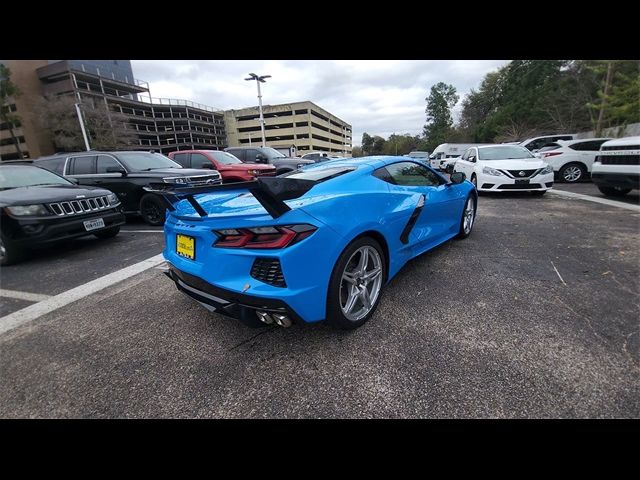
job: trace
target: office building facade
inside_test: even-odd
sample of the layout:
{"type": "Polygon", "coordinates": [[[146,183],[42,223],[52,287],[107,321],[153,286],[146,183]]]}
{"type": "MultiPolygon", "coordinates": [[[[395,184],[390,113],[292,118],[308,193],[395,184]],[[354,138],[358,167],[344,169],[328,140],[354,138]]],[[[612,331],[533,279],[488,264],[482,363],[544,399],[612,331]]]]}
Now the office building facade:
{"type": "MultiPolygon", "coordinates": [[[[265,123],[265,132],[266,146],[277,148],[286,148],[294,145],[297,155],[302,155],[310,151],[323,151],[336,155],[351,157],[352,143],[352,126],[310,101],[263,106],[263,115],[265,123]]],[[[258,106],[235,110],[227,110],[224,114],[229,146],[261,145],[262,140],[258,106]]]]}

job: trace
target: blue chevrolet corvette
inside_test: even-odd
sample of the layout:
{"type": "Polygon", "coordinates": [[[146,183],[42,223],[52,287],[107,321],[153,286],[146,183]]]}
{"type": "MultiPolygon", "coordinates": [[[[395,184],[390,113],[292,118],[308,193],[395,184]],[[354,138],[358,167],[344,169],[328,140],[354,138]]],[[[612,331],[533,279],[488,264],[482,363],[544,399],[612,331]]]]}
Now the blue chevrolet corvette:
{"type": "Polygon", "coordinates": [[[420,161],[403,157],[380,156],[336,160],[315,164],[278,177],[261,177],[251,182],[195,187],[173,184],[154,184],[148,189],[160,194],[167,200],[168,210],[164,230],[166,242],[164,256],[169,265],[168,275],[180,290],[210,310],[237,318],[250,325],[308,323],[326,320],[341,328],[352,329],[364,324],[373,314],[379,302],[382,288],[409,260],[454,237],[466,238],[472,231],[477,208],[477,191],[462,173],[453,174],[450,180],[420,161]]]}

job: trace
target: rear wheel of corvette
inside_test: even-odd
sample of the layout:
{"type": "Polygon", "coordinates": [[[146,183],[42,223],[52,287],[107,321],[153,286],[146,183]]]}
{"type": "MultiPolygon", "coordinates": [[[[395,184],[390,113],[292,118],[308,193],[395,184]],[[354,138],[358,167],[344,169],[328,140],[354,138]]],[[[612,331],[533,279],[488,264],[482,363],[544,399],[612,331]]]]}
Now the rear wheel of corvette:
{"type": "Polygon", "coordinates": [[[338,328],[350,330],[357,328],[364,324],[373,314],[377,307],[387,270],[383,249],[377,241],[370,237],[361,237],[354,241],[343,251],[335,265],[330,281],[327,302],[327,321],[338,328]]]}
{"type": "Polygon", "coordinates": [[[472,230],[473,226],[475,222],[476,210],[476,200],[474,196],[470,195],[465,203],[465,206],[463,210],[460,226],[460,230],[458,236],[460,238],[465,238],[469,236],[472,230]]]}

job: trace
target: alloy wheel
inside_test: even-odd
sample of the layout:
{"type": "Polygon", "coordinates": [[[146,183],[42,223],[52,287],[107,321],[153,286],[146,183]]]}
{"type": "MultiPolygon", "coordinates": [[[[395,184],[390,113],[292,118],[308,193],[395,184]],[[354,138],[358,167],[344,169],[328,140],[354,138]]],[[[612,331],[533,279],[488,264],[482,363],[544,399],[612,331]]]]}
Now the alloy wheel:
{"type": "Polygon", "coordinates": [[[577,166],[573,165],[566,168],[563,173],[563,179],[568,182],[575,182],[580,179],[582,175],[582,170],[577,166]]]}
{"type": "Polygon", "coordinates": [[[465,234],[469,234],[473,226],[475,218],[475,201],[471,196],[467,201],[463,215],[463,230],[465,234]]]}
{"type": "Polygon", "coordinates": [[[349,259],[343,272],[340,284],[340,305],[342,312],[347,319],[354,322],[363,318],[371,311],[377,300],[382,286],[383,277],[382,260],[379,252],[371,246],[365,245],[356,250],[349,259]]]}

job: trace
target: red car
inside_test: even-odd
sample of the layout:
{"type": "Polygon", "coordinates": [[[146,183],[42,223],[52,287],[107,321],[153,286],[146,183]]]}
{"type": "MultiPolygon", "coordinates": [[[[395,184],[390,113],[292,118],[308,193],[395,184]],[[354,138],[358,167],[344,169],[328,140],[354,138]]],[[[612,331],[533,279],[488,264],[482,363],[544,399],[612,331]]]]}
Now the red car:
{"type": "Polygon", "coordinates": [[[224,183],[250,181],[259,176],[275,176],[276,172],[276,168],[272,165],[266,164],[244,163],[232,154],[223,151],[213,150],[183,150],[169,153],[167,156],[185,168],[211,168],[217,170],[221,175],[224,183]]]}

